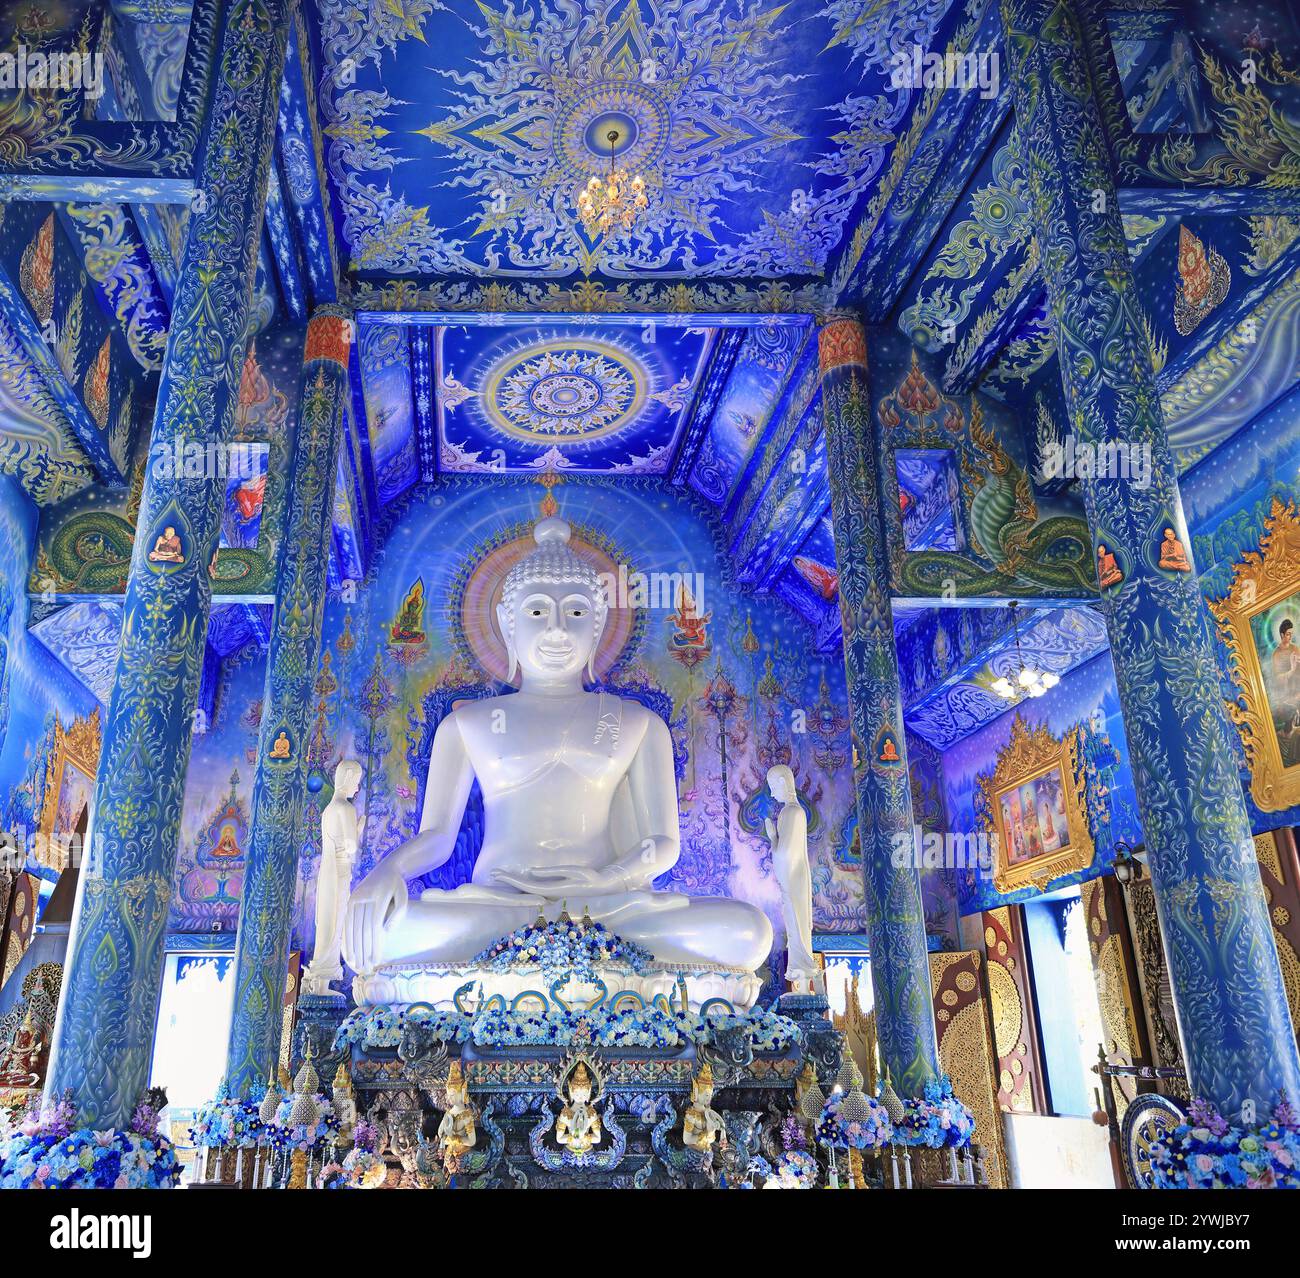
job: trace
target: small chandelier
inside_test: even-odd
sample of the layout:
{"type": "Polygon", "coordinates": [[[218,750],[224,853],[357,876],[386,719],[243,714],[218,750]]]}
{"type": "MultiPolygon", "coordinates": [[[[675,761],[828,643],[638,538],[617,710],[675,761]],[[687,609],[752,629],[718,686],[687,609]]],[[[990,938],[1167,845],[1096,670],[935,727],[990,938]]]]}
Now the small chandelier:
{"type": "Polygon", "coordinates": [[[1021,650],[1018,629],[1018,602],[1012,601],[1010,605],[1018,669],[1018,673],[1014,682],[1002,675],[991,683],[992,690],[1000,697],[1009,702],[1013,702],[1025,696],[1039,698],[1059,683],[1059,676],[1053,672],[1041,671],[1025,663],[1021,650]]]}
{"type": "Polygon", "coordinates": [[[577,198],[578,212],[587,236],[594,238],[597,234],[606,235],[618,225],[625,230],[630,229],[640,212],[648,207],[645,181],[638,173],[629,178],[615,166],[615,146],[620,136],[618,130],[612,129],[605,135],[610,145],[610,171],[605,180],[593,174],[577,198]]]}

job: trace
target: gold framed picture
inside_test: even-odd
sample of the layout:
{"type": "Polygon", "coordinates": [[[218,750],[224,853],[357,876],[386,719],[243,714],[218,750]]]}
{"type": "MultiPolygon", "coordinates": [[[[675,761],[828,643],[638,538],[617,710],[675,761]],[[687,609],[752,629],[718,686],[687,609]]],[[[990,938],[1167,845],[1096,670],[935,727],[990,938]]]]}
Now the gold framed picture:
{"type": "Polygon", "coordinates": [[[86,823],[93,803],[96,772],[101,742],[101,724],[99,711],[95,710],[92,714],[75,720],[67,730],[56,718],[54,742],[47,760],[43,799],[35,859],[48,868],[59,871],[66,867],[71,837],[86,823]]]}
{"type": "Polygon", "coordinates": [[[1248,552],[1237,564],[1226,597],[1209,603],[1227,650],[1236,697],[1226,702],[1227,711],[1241,738],[1251,776],[1251,796],[1261,811],[1279,811],[1300,803],[1300,513],[1292,503],[1283,503],[1274,497],[1258,552],[1248,552]]]}
{"type": "Polygon", "coordinates": [[[1031,886],[1042,890],[1053,880],[1090,866],[1096,853],[1089,826],[1080,803],[1078,785],[1077,732],[1071,731],[1062,739],[1055,738],[1044,725],[1032,729],[1018,712],[1013,719],[1009,743],[999,751],[993,772],[979,776],[989,834],[993,836],[993,879],[998,892],[1009,893],[1031,886]]]}

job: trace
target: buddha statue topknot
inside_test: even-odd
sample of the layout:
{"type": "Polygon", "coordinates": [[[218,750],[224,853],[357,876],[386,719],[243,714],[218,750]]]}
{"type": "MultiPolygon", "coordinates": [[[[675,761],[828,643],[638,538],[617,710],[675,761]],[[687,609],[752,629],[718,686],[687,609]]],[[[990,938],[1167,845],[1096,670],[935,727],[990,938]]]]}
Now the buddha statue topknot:
{"type": "Polygon", "coordinates": [[[345,929],[345,957],[362,977],[397,964],[465,964],[493,942],[542,915],[555,920],[567,901],[665,963],[753,972],[769,954],[773,930],[764,912],[742,901],[651,890],[652,881],[675,865],[681,851],[672,741],[664,721],[635,700],[585,690],[609,608],[596,567],[570,545],[570,525],[554,515],[536,523],[534,548],[508,571],[497,613],[511,680],[519,676],[519,691],[464,703],[441,721],[431,748],[419,832],[375,867],[351,893],[345,929]],[[406,880],[436,869],[451,856],[474,779],[484,796],[484,837],[469,883],[409,899],[406,880]]]}

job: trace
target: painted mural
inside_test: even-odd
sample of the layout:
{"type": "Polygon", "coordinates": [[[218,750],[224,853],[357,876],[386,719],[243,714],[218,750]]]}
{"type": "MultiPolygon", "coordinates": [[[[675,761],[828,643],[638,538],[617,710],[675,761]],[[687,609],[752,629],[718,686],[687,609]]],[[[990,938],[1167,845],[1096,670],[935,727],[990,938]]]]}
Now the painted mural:
{"type": "MultiPolygon", "coordinates": [[[[497,691],[506,673],[495,630],[494,593],[550,492],[588,553],[629,588],[628,606],[614,610],[597,663],[598,680],[622,694],[638,697],[664,717],[674,734],[684,853],[670,880],[689,893],[737,896],[759,905],[779,924],[779,903],[763,824],[773,805],[765,790],[766,769],[779,761],[792,766],[809,816],[817,928],[828,931],[857,932],[862,925],[846,721],[841,658],[812,654],[803,622],[778,602],[747,597],[734,587],[717,544],[718,531],[703,507],[645,482],[547,477],[545,485],[516,478],[451,480],[423,489],[392,509],[372,571],[352,604],[333,599],[327,614],[309,750],[310,784],[316,814],[327,800],[333,764],[345,754],[361,760],[365,776],[357,807],[367,820],[357,875],[415,831],[432,731],[455,701],[497,691]]],[[[468,877],[482,814],[472,798],[456,855],[429,880],[445,887],[468,877]]],[[[317,853],[310,848],[302,861],[297,940],[305,941],[317,853]]],[[[215,800],[227,778],[213,777],[209,793],[215,800]]],[[[318,818],[307,819],[309,841],[318,818]]]]}
{"type": "MultiPolygon", "coordinates": [[[[58,732],[94,718],[99,709],[95,699],[27,629],[31,606],[26,591],[26,573],[35,542],[37,511],[12,478],[0,474],[0,804],[0,827],[28,850],[27,865],[36,873],[53,873],[42,861],[34,836],[47,809],[47,768],[58,732]]],[[[80,809],[74,811],[76,779],[70,776],[66,792],[52,797],[56,807],[62,799],[66,824],[75,829],[80,809]]]]}
{"type": "MultiPolygon", "coordinates": [[[[1042,725],[1058,740],[1071,732],[1079,732],[1080,794],[1096,853],[1090,868],[1064,876],[1052,886],[1059,887],[1097,877],[1113,862],[1116,841],[1140,844],[1142,836],[1112,662],[1104,652],[1064,676],[1059,684],[1040,698],[1026,701],[943,752],[943,799],[954,834],[977,835],[984,827],[980,777],[991,775],[998,752],[1009,743],[1016,712],[1022,715],[1031,729],[1042,725]]],[[[1004,895],[995,889],[991,873],[968,867],[955,872],[961,914],[969,914],[1039,895],[1036,886],[1004,895]]]]}
{"type": "Polygon", "coordinates": [[[1080,503],[1073,495],[1036,494],[1019,417],[989,396],[977,393],[960,399],[941,393],[934,370],[935,358],[924,355],[897,333],[879,329],[873,334],[871,379],[882,452],[889,458],[922,450],[946,455],[959,478],[959,525],[954,511],[951,537],[957,549],[929,548],[905,551],[905,492],[897,465],[886,465],[882,471],[886,511],[894,557],[895,590],[904,597],[939,596],[950,599],[973,596],[1088,598],[1096,592],[1091,546],[1080,503]]]}
{"type": "Polygon", "coordinates": [[[227,488],[221,542],[211,573],[217,595],[264,595],[270,592],[283,514],[283,489],[301,358],[302,332],[290,324],[271,329],[251,342],[243,367],[234,427],[235,445],[221,461],[203,455],[150,454],[147,434],[141,431],[130,471],[130,483],[123,487],[92,486],[52,506],[43,516],[30,587],[35,593],[57,595],[122,594],[134,544],[134,528],[146,464],[167,466],[184,475],[186,465],[217,466],[227,488]]]}

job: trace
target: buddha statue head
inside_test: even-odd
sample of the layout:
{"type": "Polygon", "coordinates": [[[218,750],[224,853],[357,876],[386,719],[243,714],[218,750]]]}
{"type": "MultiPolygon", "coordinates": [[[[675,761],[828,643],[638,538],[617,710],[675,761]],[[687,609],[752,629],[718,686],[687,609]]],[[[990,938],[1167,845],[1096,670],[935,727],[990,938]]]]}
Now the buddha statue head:
{"type": "Polygon", "coordinates": [[[507,681],[513,681],[517,669],[542,681],[560,680],[585,671],[589,679],[594,679],[594,658],[607,616],[608,602],[596,566],[569,547],[571,528],[563,519],[553,516],[538,520],[533,533],[536,546],[510,569],[504,582],[502,599],[497,610],[498,623],[507,646],[508,666],[507,681]]]}

